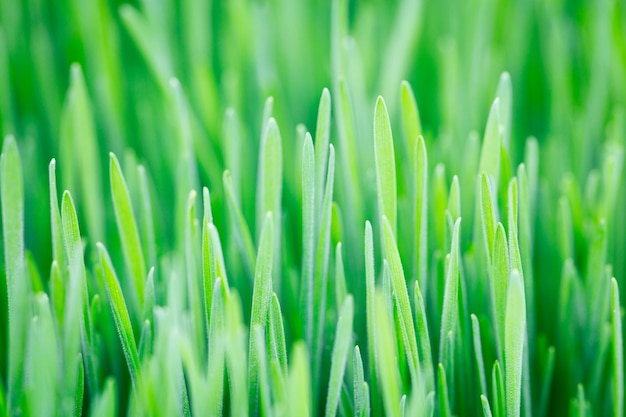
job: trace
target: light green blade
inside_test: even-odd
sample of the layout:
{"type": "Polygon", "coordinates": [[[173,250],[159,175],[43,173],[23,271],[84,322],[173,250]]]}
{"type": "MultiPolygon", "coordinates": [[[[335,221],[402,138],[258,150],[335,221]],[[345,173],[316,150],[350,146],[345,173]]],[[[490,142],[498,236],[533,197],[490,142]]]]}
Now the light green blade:
{"type": "Polygon", "coordinates": [[[343,382],[343,378],[348,357],[349,349],[352,343],[352,334],[354,310],[354,302],[352,296],[348,295],[344,302],[340,312],[336,330],[335,341],[332,352],[330,373],[325,412],[325,417],[335,417],[343,382]]]}
{"type": "Polygon", "coordinates": [[[133,297],[137,300],[137,306],[140,311],[143,306],[144,284],[147,275],[142,246],[130,196],[120,165],[115,155],[111,152],[110,157],[110,176],[111,192],[115,216],[126,267],[132,279],[132,287],[134,291],[133,297]]]}
{"type": "Polygon", "coordinates": [[[377,178],[378,209],[380,218],[387,217],[394,237],[397,236],[397,206],[396,173],[394,147],[390,122],[389,117],[385,103],[382,97],[378,97],[375,108],[374,129],[375,158],[377,178]]]}
{"type": "Polygon", "coordinates": [[[524,342],[526,331],[526,308],[524,290],[521,273],[517,270],[513,269],[510,276],[507,299],[505,331],[505,342],[504,346],[505,360],[506,402],[507,417],[519,417],[520,413],[522,382],[522,369],[524,342]]]}

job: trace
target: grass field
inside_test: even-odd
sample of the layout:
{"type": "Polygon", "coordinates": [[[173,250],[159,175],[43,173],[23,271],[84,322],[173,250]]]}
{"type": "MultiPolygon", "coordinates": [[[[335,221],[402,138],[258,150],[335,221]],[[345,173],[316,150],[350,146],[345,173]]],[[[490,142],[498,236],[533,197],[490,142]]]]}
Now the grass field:
{"type": "Polygon", "coordinates": [[[360,0],[139,0],[0,0],[0,121],[2,144],[0,187],[3,256],[0,262],[0,416],[412,416],[624,416],[624,360],[622,318],[626,280],[626,174],[623,168],[626,139],[626,3],[622,0],[360,0]]]}

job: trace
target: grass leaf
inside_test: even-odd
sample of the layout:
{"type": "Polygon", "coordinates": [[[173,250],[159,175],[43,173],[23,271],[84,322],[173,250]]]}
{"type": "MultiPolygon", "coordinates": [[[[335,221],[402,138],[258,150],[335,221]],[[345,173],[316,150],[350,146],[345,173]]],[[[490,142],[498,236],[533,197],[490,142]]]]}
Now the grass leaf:
{"type": "Polygon", "coordinates": [[[128,311],[120,285],[108,253],[103,244],[99,243],[98,247],[107,290],[107,294],[119,336],[133,384],[136,391],[141,392],[140,388],[141,382],[141,373],[138,353],[133,331],[128,311]]]}
{"type": "MultiPolygon", "coordinates": [[[[264,330],[266,325],[272,294],[272,271],[273,249],[273,237],[274,229],[273,214],[268,212],[264,220],[260,240],[259,250],[257,256],[252,303],[252,309],[250,323],[250,327],[259,326],[264,330]]],[[[251,337],[249,343],[248,381],[249,397],[249,405],[256,404],[258,384],[258,348],[255,337],[251,337]]]]}
{"type": "Polygon", "coordinates": [[[255,249],[248,225],[247,224],[233,190],[229,171],[224,171],[223,176],[223,184],[230,215],[232,221],[234,234],[242,252],[244,266],[248,272],[250,277],[254,277],[255,253],[255,249]]]}
{"type": "Polygon", "coordinates": [[[396,174],[394,148],[391,127],[387,110],[384,100],[379,96],[376,103],[374,122],[374,130],[375,156],[377,179],[378,209],[380,218],[386,217],[390,224],[393,237],[397,236],[397,205],[396,174]]]}
{"type": "Polygon", "coordinates": [[[394,340],[392,331],[393,325],[382,292],[376,291],[375,312],[376,327],[378,331],[375,341],[376,345],[376,366],[378,378],[381,384],[385,408],[385,414],[389,416],[399,417],[401,415],[399,406],[401,394],[401,384],[400,375],[396,366],[394,340]]]}
{"type": "Polygon", "coordinates": [[[448,351],[448,345],[446,342],[447,335],[456,333],[459,319],[458,316],[459,309],[458,305],[459,301],[459,282],[460,278],[459,273],[460,252],[459,247],[460,246],[459,239],[461,219],[457,219],[454,225],[449,264],[446,275],[443,306],[442,313],[440,339],[439,362],[443,364],[446,357],[455,353],[448,351]]]}
{"type": "Polygon", "coordinates": [[[522,375],[522,367],[525,333],[526,335],[526,308],[523,283],[521,273],[514,268],[511,273],[508,289],[506,312],[505,335],[505,368],[506,390],[506,404],[507,416],[512,417],[518,417],[520,414],[522,375]]]}
{"type": "Polygon", "coordinates": [[[347,296],[344,302],[340,312],[336,330],[335,341],[333,348],[327,397],[325,413],[326,417],[334,417],[336,413],[341,391],[342,384],[350,346],[352,341],[352,331],[354,311],[354,302],[352,296],[347,296]]]}
{"type": "Polygon", "coordinates": [[[420,376],[419,358],[416,335],[407,288],[401,261],[393,234],[392,228],[386,217],[383,217],[384,227],[384,245],[386,257],[388,261],[391,274],[391,282],[400,320],[401,330],[404,347],[406,352],[410,371],[413,384],[417,384],[420,376]]]}
{"type": "Polygon", "coordinates": [[[619,289],[616,279],[612,277],[611,292],[611,306],[612,344],[612,351],[613,355],[612,362],[612,374],[613,400],[614,416],[624,416],[624,371],[623,348],[620,301],[619,298],[619,289]]]}
{"type": "Polygon", "coordinates": [[[143,306],[144,284],[146,277],[146,269],[142,247],[138,229],[134,214],[129,191],[116,156],[112,152],[110,155],[110,178],[112,198],[116,221],[121,244],[123,251],[126,267],[132,279],[132,286],[140,310],[143,306]]]}
{"type": "Polygon", "coordinates": [[[302,342],[297,342],[293,347],[291,352],[292,362],[290,367],[288,381],[288,415],[307,417],[311,415],[311,377],[309,367],[309,359],[305,344],[302,342]]]}
{"type": "MultiPolygon", "coordinates": [[[[311,346],[313,338],[314,326],[313,327],[314,315],[314,270],[316,227],[316,181],[315,174],[316,164],[315,153],[311,136],[307,133],[304,141],[302,159],[302,271],[302,279],[300,303],[304,325],[304,336],[311,346]]],[[[320,181],[320,190],[321,186],[322,181],[320,181]]]]}
{"type": "Polygon", "coordinates": [[[269,329],[269,341],[270,357],[278,363],[284,375],[287,376],[287,357],[285,332],[283,322],[283,317],[277,295],[273,292],[269,313],[268,323],[269,329]]]}
{"type": "Polygon", "coordinates": [[[7,286],[8,312],[8,373],[7,377],[8,389],[8,413],[13,414],[18,412],[22,388],[23,362],[26,342],[26,331],[30,317],[28,302],[30,290],[25,271],[24,244],[24,195],[22,166],[19,152],[15,139],[11,136],[7,136],[4,141],[0,161],[0,197],[2,205],[2,223],[7,286]]]}

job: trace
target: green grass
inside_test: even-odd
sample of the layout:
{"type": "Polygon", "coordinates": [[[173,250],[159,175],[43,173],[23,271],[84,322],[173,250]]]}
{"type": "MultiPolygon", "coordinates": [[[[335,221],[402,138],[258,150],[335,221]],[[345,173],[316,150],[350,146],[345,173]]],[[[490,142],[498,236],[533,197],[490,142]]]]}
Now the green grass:
{"type": "Polygon", "coordinates": [[[3,257],[0,261],[0,416],[382,416],[623,416],[625,410],[623,320],[626,271],[626,169],[626,7],[622,1],[429,0],[305,1],[277,0],[104,0],[0,1],[0,195],[3,257]]]}

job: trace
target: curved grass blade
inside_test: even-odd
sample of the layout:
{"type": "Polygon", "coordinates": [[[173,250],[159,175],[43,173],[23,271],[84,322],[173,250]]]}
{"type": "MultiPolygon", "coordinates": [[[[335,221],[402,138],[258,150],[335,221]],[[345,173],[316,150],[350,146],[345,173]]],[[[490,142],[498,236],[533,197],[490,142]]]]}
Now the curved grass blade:
{"type": "Polygon", "coordinates": [[[352,336],[354,309],[354,302],[352,296],[348,295],[345,300],[342,307],[337,324],[335,339],[332,354],[330,373],[325,413],[325,417],[334,417],[336,413],[341,391],[345,369],[352,340],[352,336]]]}
{"type": "MultiPolygon", "coordinates": [[[[310,134],[306,133],[304,141],[302,159],[302,279],[300,304],[302,313],[304,328],[303,335],[311,347],[313,338],[314,290],[314,271],[316,224],[316,180],[315,176],[316,162],[315,152],[310,134]]],[[[319,189],[322,189],[321,184],[319,189]]]]}
{"type": "Polygon", "coordinates": [[[279,364],[284,376],[287,376],[287,358],[284,326],[283,325],[283,318],[278,298],[275,292],[272,296],[268,319],[269,331],[269,341],[270,357],[279,364]]]}
{"type": "Polygon", "coordinates": [[[623,347],[622,333],[621,314],[618,285],[616,279],[612,277],[611,290],[611,303],[612,309],[611,316],[613,357],[612,358],[612,388],[614,416],[619,417],[624,416],[624,370],[623,347]]]}
{"type": "Polygon", "coordinates": [[[506,404],[505,395],[506,397],[504,381],[502,373],[502,369],[497,359],[494,363],[492,370],[492,389],[494,402],[494,406],[495,416],[498,417],[502,416],[502,417],[506,416],[506,404]]]}
{"type": "Polygon", "coordinates": [[[409,367],[413,384],[417,386],[419,379],[419,357],[415,330],[407,288],[401,261],[396,243],[394,239],[392,228],[387,218],[383,216],[384,227],[383,234],[383,239],[386,257],[389,263],[389,267],[391,275],[391,282],[395,300],[400,318],[400,325],[404,347],[406,352],[409,367]]]}
{"type": "MultiPolygon", "coordinates": [[[[250,328],[259,325],[263,330],[267,321],[272,292],[273,235],[274,237],[273,220],[273,214],[268,212],[264,220],[261,233],[259,249],[257,257],[251,312],[250,328]]],[[[249,343],[248,381],[249,399],[250,406],[257,403],[258,375],[258,348],[255,337],[251,337],[249,343]]]]}
{"type": "Polygon", "coordinates": [[[120,340],[127,363],[133,386],[136,392],[140,392],[141,376],[139,357],[130,319],[122,291],[121,290],[118,279],[106,248],[100,243],[97,244],[99,251],[101,264],[105,280],[107,295],[120,340]]]}
{"type": "Polygon", "coordinates": [[[488,400],[486,396],[481,394],[480,399],[484,417],[492,417],[492,413],[490,405],[488,400]]]}
{"type": "Polygon", "coordinates": [[[144,285],[144,281],[146,277],[146,269],[142,247],[138,229],[133,210],[132,204],[127,186],[117,157],[112,152],[110,155],[110,178],[112,199],[117,226],[121,244],[123,251],[126,267],[132,278],[132,287],[134,291],[133,295],[137,301],[139,310],[143,307],[144,285]]]}
{"type": "Polygon", "coordinates": [[[15,139],[11,136],[5,137],[0,160],[0,197],[2,205],[2,219],[7,286],[8,312],[8,349],[7,402],[9,414],[17,413],[21,396],[23,367],[26,342],[26,331],[30,317],[28,301],[30,292],[29,283],[26,278],[24,248],[24,195],[22,166],[19,152],[15,139]]]}
{"type": "Polygon", "coordinates": [[[514,268],[511,273],[508,289],[506,313],[505,334],[505,369],[506,391],[506,408],[508,417],[519,417],[520,413],[522,382],[522,367],[525,333],[526,335],[526,310],[524,288],[521,273],[514,268]]]}
{"type": "Polygon", "coordinates": [[[395,162],[394,147],[390,122],[386,106],[383,98],[379,96],[377,100],[375,109],[374,126],[375,162],[376,166],[377,180],[378,210],[381,221],[384,216],[388,218],[394,238],[397,236],[397,221],[396,219],[397,211],[396,171],[395,162]]]}

